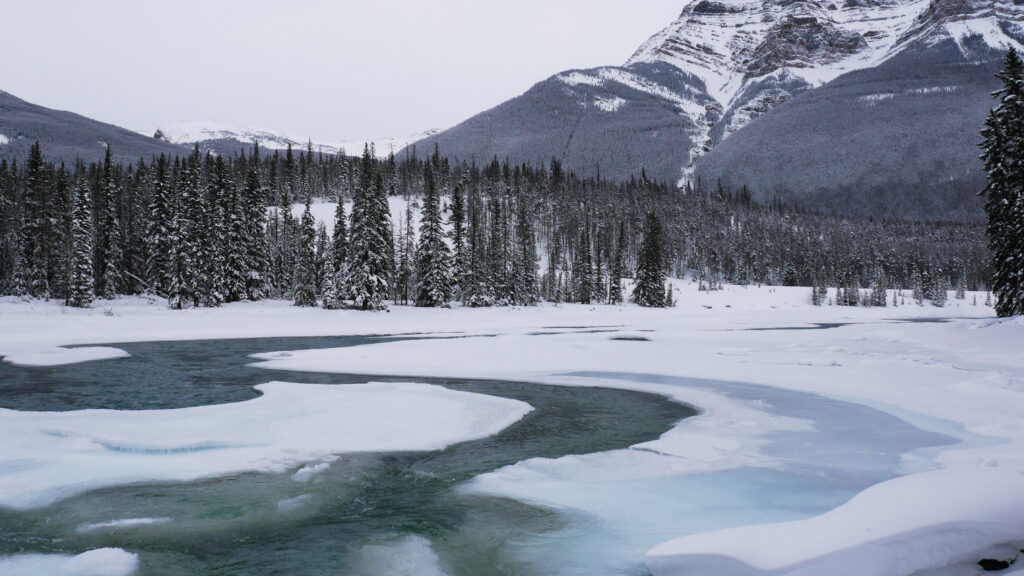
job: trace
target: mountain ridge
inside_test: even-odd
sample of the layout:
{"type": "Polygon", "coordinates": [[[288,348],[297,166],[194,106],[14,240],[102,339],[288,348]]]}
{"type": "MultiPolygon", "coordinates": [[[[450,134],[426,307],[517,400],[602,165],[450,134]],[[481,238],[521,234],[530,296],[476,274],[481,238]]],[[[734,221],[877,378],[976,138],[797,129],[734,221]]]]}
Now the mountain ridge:
{"type": "Polygon", "coordinates": [[[948,150],[927,160],[938,162],[943,173],[953,173],[955,193],[919,213],[912,206],[898,214],[854,201],[840,203],[848,215],[926,217],[952,212],[957,219],[978,219],[980,211],[963,190],[979,187],[977,152],[951,142],[951,133],[970,141],[980,127],[938,115],[936,130],[928,127],[929,106],[947,112],[955,103],[973,121],[991,105],[984,92],[996,86],[991,74],[1008,45],[1021,46],[1024,8],[1008,0],[695,0],[687,3],[676,20],[643,43],[623,65],[564,71],[541,81],[522,95],[472,117],[450,129],[416,143],[420,146],[439,145],[443,151],[460,159],[500,157],[516,161],[560,160],[567,169],[622,180],[639,174],[642,168],[653,178],[677,183],[728,181],[731,187],[750,186],[761,199],[777,197],[814,209],[830,210],[826,192],[849,194],[873,171],[891,177],[892,184],[903,197],[911,187],[931,185],[926,179],[906,177],[903,163],[917,161],[908,155],[881,158],[870,152],[885,142],[859,139],[862,150],[851,149],[841,136],[825,143],[813,136],[822,128],[794,116],[804,95],[823,89],[837,99],[829,106],[818,103],[814,117],[824,124],[853,107],[863,113],[859,119],[844,118],[869,130],[884,132],[879,122],[897,109],[909,115],[906,132],[920,134],[922,143],[938,139],[948,150]],[[786,175],[800,166],[771,161],[771,143],[764,133],[788,140],[815,142],[816,149],[805,146],[789,160],[820,169],[817,179],[797,181],[786,175]],[[882,66],[906,52],[897,62],[932,70],[947,84],[931,84],[913,70],[882,66]],[[726,177],[751,158],[774,178],[726,177]],[[853,165],[855,169],[833,171],[828,153],[853,165]],[[873,84],[850,92],[849,78],[869,80],[873,84]],[[863,106],[866,89],[880,95],[869,110],[863,106]],[[915,86],[904,86],[903,75],[919,78],[915,86]],[[866,70],[880,70],[889,75],[857,75],[866,70]],[[741,145],[746,140],[759,142],[759,149],[741,145]],[[919,97],[917,105],[907,105],[907,98],[919,97]]]}

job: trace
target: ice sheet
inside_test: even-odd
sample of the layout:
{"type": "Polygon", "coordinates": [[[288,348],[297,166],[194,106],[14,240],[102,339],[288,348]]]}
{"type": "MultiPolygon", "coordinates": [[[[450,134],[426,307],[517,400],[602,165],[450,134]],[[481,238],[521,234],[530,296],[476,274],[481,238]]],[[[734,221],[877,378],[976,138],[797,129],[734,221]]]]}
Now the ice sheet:
{"type": "Polygon", "coordinates": [[[246,471],[277,472],[344,452],[434,450],[459,442],[493,435],[521,418],[532,409],[523,402],[414,383],[375,383],[360,385],[311,385],[276,382],[257,386],[263,396],[245,402],[170,410],[131,411],[89,410],[66,412],[22,412],[0,409],[0,436],[5,444],[0,456],[0,505],[18,508],[36,507],[95,488],[143,481],[182,481],[246,471]]]}
{"type": "Polygon", "coordinates": [[[22,554],[0,557],[0,574],[7,576],[129,576],[136,571],[138,564],[138,556],[119,548],[102,548],[76,555],[44,554],[22,554]]]}
{"type": "Polygon", "coordinates": [[[89,347],[64,348],[60,347],[44,347],[29,349],[23,351],[10,353],[3,357],[2,361],[21,366],[53,366],[108,359],[123,358],[131,356],[126,351],[111,347],[95,346],[89,347]]]}

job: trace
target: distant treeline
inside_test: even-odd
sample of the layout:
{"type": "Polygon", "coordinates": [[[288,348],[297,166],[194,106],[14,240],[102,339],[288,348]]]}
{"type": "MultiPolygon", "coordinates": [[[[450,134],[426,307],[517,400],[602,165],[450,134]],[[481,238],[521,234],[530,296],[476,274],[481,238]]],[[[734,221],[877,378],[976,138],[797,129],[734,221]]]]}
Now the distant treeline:
{"type": "Polygon", "coordinates": [[[486,164],[452,164],[435,149],[433,155],[378,158],[368,148],[361,157],[322,155],[311,151],[259,151],[227,157],[196,151],[184,158],[160,157],[126,166],[111,162],[54,166],[37,145],[23,164],[0,162],[0,294],[63,299],[84,306],[95,297],[149,293],[167,297],[173,307],[214,305],[239,299],[290,298],[298,304],[382,308],[387,302],[441,305],[450,300],[476,306],[530,304],[540,300],[593,303],[622,301],[621,279],[634,275],[648,214],[660,220],[662,270],[674,276],[691,275],[704,289],[716,289],[724,282],[743,284],[910,288],[922,275],[961,288],[985,290],[992,272],[983,227],[974,225],[844,219],[751,202],[748,192],[698,186],[681,189],[640,176],[624,183],[566,173],[554,159],[548,166],[514,165],[495,159],[486,164]],[[318,229],[309,214],[295,219],[289,206],[321,199],[340,203],[334,223],[318,229]],[[423,207],[423,223],[406,216],[392,223],[387,197],[401,196],[423,207]]]}

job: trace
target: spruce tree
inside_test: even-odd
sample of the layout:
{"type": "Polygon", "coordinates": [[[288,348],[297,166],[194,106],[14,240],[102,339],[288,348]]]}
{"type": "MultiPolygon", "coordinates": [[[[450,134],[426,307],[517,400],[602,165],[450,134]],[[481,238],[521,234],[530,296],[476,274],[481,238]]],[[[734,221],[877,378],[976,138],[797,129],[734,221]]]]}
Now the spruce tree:
{"type": "Polygon", "coordinates": [[[633,302],[646,307],[665,307],[665,275],[663,267],[665,249],[663,235],[660,221],[654,212],[649,212],[645,220],[644,234],[637,257],[636,280],[632,295],[633,302]]]}
{"type": "Polygon", "coordinates": [[[316,234],[314,226],[315,222],[311,212],[311,203],[308,198],[300,222],[298,241],[296,246],[294,279],[292,283],[293,289],[294,306],[317,306],[316,294],[315,255],[315,246],[316,234]]]}
{"type": "Polygon", "coordinates": [[[174,193],[171,199],[170,211],[173,216],[168,232],[169,234],[168,243],[170,251],[168,261],[168,283],[166,287],[168,306],[172,309],[183,309],[192,296],[189,286],[193,269],[192,255],[183,237],[183,231],[187,228],[183,211],[184,201],[188,195],[185,184],[184,172],[187,168],[176,159],[174,166],[175,182],[174,193]]]}
{"type": "Polygon", "coordinates": [[[221,216],[225,220],[219,225],[223,236],[223,295],[226,302],[238,301],[247,297],[249,234],[246,200],[242,194],[242,188],[235,183],[230,174],[230,169],[219,155],[215,166],[214,187],[218,195],[221,216]]]}
{"type": "Polygon", "coordinates": [[[870,301],[871,306],[884,307],[887,305],[886,279],[885,274],[881,266],[876,266],[870,301]]]}
{"type": "Polygon", "coordinates": [[[471,191],[468,204],[469,211],[467,235],[468,268],[467,277],[463,289],[463,300],[465,304],[474,307],[485,307],[494,305],[494,291],[488,263],[487,229],[486,212],[478,190],[475,186],[471,191]]]}
{"type": "Polygon", "coordinates": [[[454,283],[453,298],[461,299],[465,280],[468,273],[465,236],[465,227],[466,205],[464,187],[468,179],[468,175],[464,174],[460,182],[456,184],[452,193],[452,199],[449,217],[450,232],[452,244],[453,264],[453,279],[454,283]]]}
{"type": "Polygon", "coordinates": [[[409,304],[416,272],[415,263],[416,248],[413,230],[413,212],[410,208],[405,211],[404,224],[400,224],[400,232],[398,242],[398,256],[396,264],[396,301],[400,300],[404,304],[409,304]]]}
{"type": "Polygon", "coordinates": [[[202,169],[200,152],[197,144],[192,154],[181,166],[181,175],[179,189],[177,215],[175,229],[175,244],[173,252],[171,306],[178,309],[189,303],[198,307],[203,298],[202,288],[206,283],[204,276],[208,268],[206,253],[207,248],[202,245],[205,234],[203,228],[207,222],[202,184],[202,169]]]}
{"type": "Polygon", "coordinates": [[[332,237],[330,258],[334,272],[334,289],[338,300],[344,299],[349,295],[346,283],[347,274],[348,244],[347,218],[345,208],[345,198],[340,192],[337,197],[334,226],[332,237]]]}
{"type": "Polygon", "coordinates": [[[172,209],[174,202],[174,195],[169,164],[165,155],[161,154],[153,171],[152,193],[150,198],[148,226],[146,236],[148,244],[147,276],[152,290],[157,294],[166,295],[170,280],[171,236],[174,216],[172,209]]]}
{"type": "Polygon", "coordinates": [[[385,299],[390,292],[391,278],[393,270],[393,246],[389,208],[382,175],[375,171],[371,150],[368,144],[364,150],[360,169],[359,184],[355,192],[351,216],[349,250],[348,285],[355,304],[364,310],[381,310],[386,308],[385,299]]]}
{"type": "Polygon", "coordinates": [[[916,303],[920,306],[925,298],[925,285],[924,278],[920,270],[915,266],[911,273],[912,291],[912,296],[916,303]]]}
{"type": "Polygon", "coordinates": [[[95,299],[92,255],[93,228],[91,202],[88,186],[84,181],[78,180],[74,187],[74,197],[72,227],[72,247],[69,286],[65,304],[74,307],[88,307],[95,299]]]}
{"type": "Polygon", "coordinates": [[[333,258],[327,257],[324,262],[324,266],[323,275],[324,275],[322,299],[322,308],[329,310],[339,309],[341,305],[337,290],[337,275],[335,271],[333,258]]]}
{"type": "Polygon", "coordinates": [[[933,275],[932,280],[931,299],[933,306],[940,307],[945,307],[948,296],[949,281],[942,268],[938,268],[937,272],[933,275]]]}
{"type": "MultiPolygon", "coordinates": [[[[204,280],[201,290],[207,306],[218,307],[227,299],[228,263],[231,238],[230,229],[231,196],[233,187],[222,156],[217,156],[210,167],[211,155],[206,156],[210,174],[203,201],[204,219],[200,248],[204,255],[204,280]]],[[[238,263],[241,258],[235,258],[233,263],[238,263]]]]}
{"type": "Polygon", "coordinates": [[[40,145],[38,141],[31,147],[26,167],[25,176],[23,240],[24,260],[28,275],[28,294],[34,298],[47,299],[50,295],[47,273],[49,254],[49,229],[50,217],[49,186],[40,145]]]}
{"type": "Polygon", "coordinates": [[[590,304],[592,299],[593,291],[593,275],[590,238],[589,231],[589,225],[584,225],[580,235],[580,239],[576,250],[573,268],[573,276],[575,288],[575,301],[582,304],[590,304]]]}
{"type": "Polygon", "coordinates": [[[536,241],[533,226],[533,220],[527,206],[526,198],[520,197],[518,204],[515,240],[515,259],[513,264],[514,272],[513,276],[514,298],[516,304],[527,306],[536,304],[540,299],[538,280],[538,270],[536,241]]]}
{"type": "Polygon", "coordinates": [[[416,305],[422,307],[434,307],[447,305],[451,299],[452,283],[450,256],[442,224],[442,217],[434,171],[431,164],[427,164],[424,173],[425,184],[423,210],[421,218],[418,244],[416,250],[416,305]]]}
{"type": "Polygon", "coordinates": [[[1015,49],[1011,47],[1006,55],[1003,69],[997,76],[1004,86],[993,94],[1000,103],[988,114],[982,134],[982,157],[987,175],[987,183],[981,194],[985,197],[985,209],[988,221],[987,230],[993,261],[993,273],[991,289],[995,296],[995,309],[998,316],[1003,317],[1024,314],[1024,184],[1024,79],[1024,64],[1015,49]]]}
{"type": "Polygon", "coordinates": [[[243,200],[245,208],[245,256],[246,296],[252,301],[260,300],[268,296],[267,276],[270,269],[270,259],[266,233],[267,224],[266,191],[261,183],[259,149],[256,145],[249,163],[243,200]]]}
{"type": "Polygon", "coordinates": [[[612,304],[619,304],[623,302],[622,283],[622,279],[626,276],[625,247],[626,242],[625,223],[620,220],[619,225],[618,239],[616,244],[610,277],[609,302],[612,304]]]}
{"type": "Polygon", "coordinates": [[[122,281],[121,265],[123,253],[121,239],[121,225],[118,210],[118,206],[121,196],[121,191],[116,178],[110,146],[108,144],[103,167],[103,173],[100,220],[102,224],[98,240],[97,257],[99,269],[98,277],[101,297],[105,299],[113,299],[120,289],[122,281]]]}

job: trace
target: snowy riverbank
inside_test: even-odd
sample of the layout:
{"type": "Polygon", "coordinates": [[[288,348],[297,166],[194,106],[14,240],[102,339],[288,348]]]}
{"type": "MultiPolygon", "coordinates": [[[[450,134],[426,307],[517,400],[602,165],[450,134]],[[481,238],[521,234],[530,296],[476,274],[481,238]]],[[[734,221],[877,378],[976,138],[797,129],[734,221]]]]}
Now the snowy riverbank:
{"type": "MultiPolygon", "coordinates": [[[[773,437],[807,428],[808,420],[774,415],[769,404],[733,398],[710,385],[701,387],[617,377],[616,373],[648,374],[758,385],[800,393],[811,393],[862,404],[899,417],[918,427],[962,439],[962,443],[926,454],[908,454],[902,461],[903,477],[880,484],[827,515],[788,523],[691,535],[654,548],[647,560],[657,574],[675,574],[699,565],[711,573],[839,573],[842,566],[857,566],[860,574],[906,574],[953,565],[977,570],[976,561],[991,554],[1010,554],[1024,539],[1024,460],[1024,319],[998,320],[974,293],[943,308],[909,304],[895,308],[812,307],[807,288],[730,287],[713,293],[698,292],[692,283],[677,283],[679,306],[668,310],[646,310],[631,306],[544,305],[534,308],[425,310],[395,306],[390,313],[297,309],[283,302],[240,303],[213,310],[168,311],[159,302],[136,298],[98,303],[93,310],[68,310],[54,303],[0,301],[0,354],[25,364],[41,353],[53,364],[63,345],[91,345],[133,341],[302,335],[442,333],[463,338],[409,340],[335,349],[260,355],[265,368],[418,376],[480,377],[583,386],[613,386],[659,393],[702,408],[701,416],[685,420],[658,440],[620,453],[523,462],[482,478],[467,488],[487,493],[523,495],[536,486],[535,502],[597,515],[613,513],[545,488],[557,480],[599,476],[608,482],[640,476],[693,474],[717,470],[778,467],[788,455],[769,450],[773,437]],[[785,536],[786,550],[765,557],[759,545],[785,536]]],[[[68,352],[70,361],[84,360],[82,352],[68,352]]]]}

